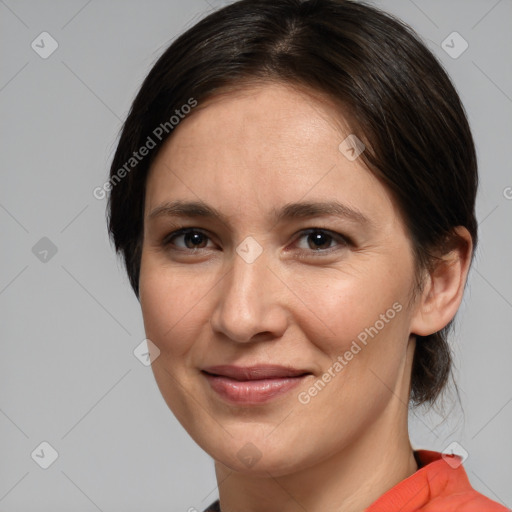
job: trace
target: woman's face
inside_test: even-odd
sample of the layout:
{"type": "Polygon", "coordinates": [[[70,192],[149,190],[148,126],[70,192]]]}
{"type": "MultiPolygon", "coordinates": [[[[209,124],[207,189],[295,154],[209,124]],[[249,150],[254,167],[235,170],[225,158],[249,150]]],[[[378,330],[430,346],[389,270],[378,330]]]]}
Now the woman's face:
{"type": "Polygon", "coordinates": [[[401,217],[388,191],[342,143],[350,133],[339,130],[333,106],[282,84],[266,84],[214,99],[200,106],[182,122],[158,154],[147,181],[144,237],[140,278],[140,298],[146,334],[160,351],[152,366],[160,390],[170,409],[195,441],[215,459],[237,471],[279,475],[310,466],[359,442],[371,443],[375,425],[393,426],[397,413],[406,415],[413,344],[409,337],[416,312],[410,300],[414,276],[412,249],[401,217]],[[269,364],[296,370],[292,376],[281,369],[246,369],[269,364]],[[188,208],[187,203],[201,203],[203,208],[188,208]]]}

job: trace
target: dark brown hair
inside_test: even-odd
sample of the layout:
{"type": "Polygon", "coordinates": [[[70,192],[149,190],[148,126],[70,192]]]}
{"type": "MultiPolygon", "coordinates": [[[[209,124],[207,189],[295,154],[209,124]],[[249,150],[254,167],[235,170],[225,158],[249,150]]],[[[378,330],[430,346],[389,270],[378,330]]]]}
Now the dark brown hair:
{"type": "MultiPolygon", "coordinates": [[[[146,176],[159,149],[172,133],[173,119],[183,118],[184,105],[202,101],[228,88],[252,81],[273,80],[304,87],[324,94],[342,106],[352,132],[367,145],[360,157],[374,174],[380,178],[396,200],[409,232],[419,275],[422,270],[430,268],[434,260],[433,254],[455,236],[454,227],[467,227],[476,248],[477,226],[474,210],[478,179],[474,144],[464,109],[453,85],[441,65],[410,28],[392,16],[364,3],[344,0],[241,0],[207,16],[175,40],[157,61],[140,88],[123,127],[110,172],[108,212],[108,228],[116,250],[123,256],[130,282],[137,297],[143,232],[143,218],[146,176]],[[133,160],[134,154],[151,140],[151,148],[144,158],[133,160]]],[[[444,329],[429,336],[418,336],[413,365],[410,397],[413,404],[433,403],[443,389],[450,374],[451,352],[446,340],[451,322],[444,329]]]]}

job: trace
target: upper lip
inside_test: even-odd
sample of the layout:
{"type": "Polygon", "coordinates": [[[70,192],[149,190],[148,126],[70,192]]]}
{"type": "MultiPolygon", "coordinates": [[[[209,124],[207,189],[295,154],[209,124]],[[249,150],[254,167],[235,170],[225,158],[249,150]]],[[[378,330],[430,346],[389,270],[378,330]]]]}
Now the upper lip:
{"type": "Polygon", "coordinates": [[[202,368],[202,371],[213,375],[222,376],[242,381],[267,379],[274,378],[279,378],[294,377],[311,373],[307,370],[303,369],[299,369],[277,365],[260,365],[250,366],[219,365],[202,368]]]}

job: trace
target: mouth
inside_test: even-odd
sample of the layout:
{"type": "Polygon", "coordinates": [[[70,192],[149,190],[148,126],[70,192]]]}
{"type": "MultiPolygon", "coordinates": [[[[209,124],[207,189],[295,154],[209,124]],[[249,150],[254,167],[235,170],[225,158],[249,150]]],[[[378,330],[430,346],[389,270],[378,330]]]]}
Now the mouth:
{"type": "Polygon", "coordinates": [[[245,404],[261,404],[290,391],[304,381],[312,373],[307,370],[275,365],[264,365],[245,367],[225,365],[205,367],[201,372],[209,383],[212,389],[222,398],[230,403],[245,404]]]}

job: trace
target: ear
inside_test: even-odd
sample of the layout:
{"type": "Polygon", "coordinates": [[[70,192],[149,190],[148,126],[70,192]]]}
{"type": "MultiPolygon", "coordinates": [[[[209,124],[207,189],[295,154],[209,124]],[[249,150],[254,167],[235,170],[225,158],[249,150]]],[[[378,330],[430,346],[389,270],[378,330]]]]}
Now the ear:
{"type": "Polygon", "coordinates": [[[465,227],[459,226],[454,229],[455,233],[448,251],[444,254],[438,255],[440,259],[436,263],[434,269],[426,273],[424,280],[424,289],[416,304],[415,312],[411,320],[411,334],[425,336],[435,333],[447,325],[454,317],[462,300],[465,285],[471,261],[473,246],[471,235],[465,227]]]}

